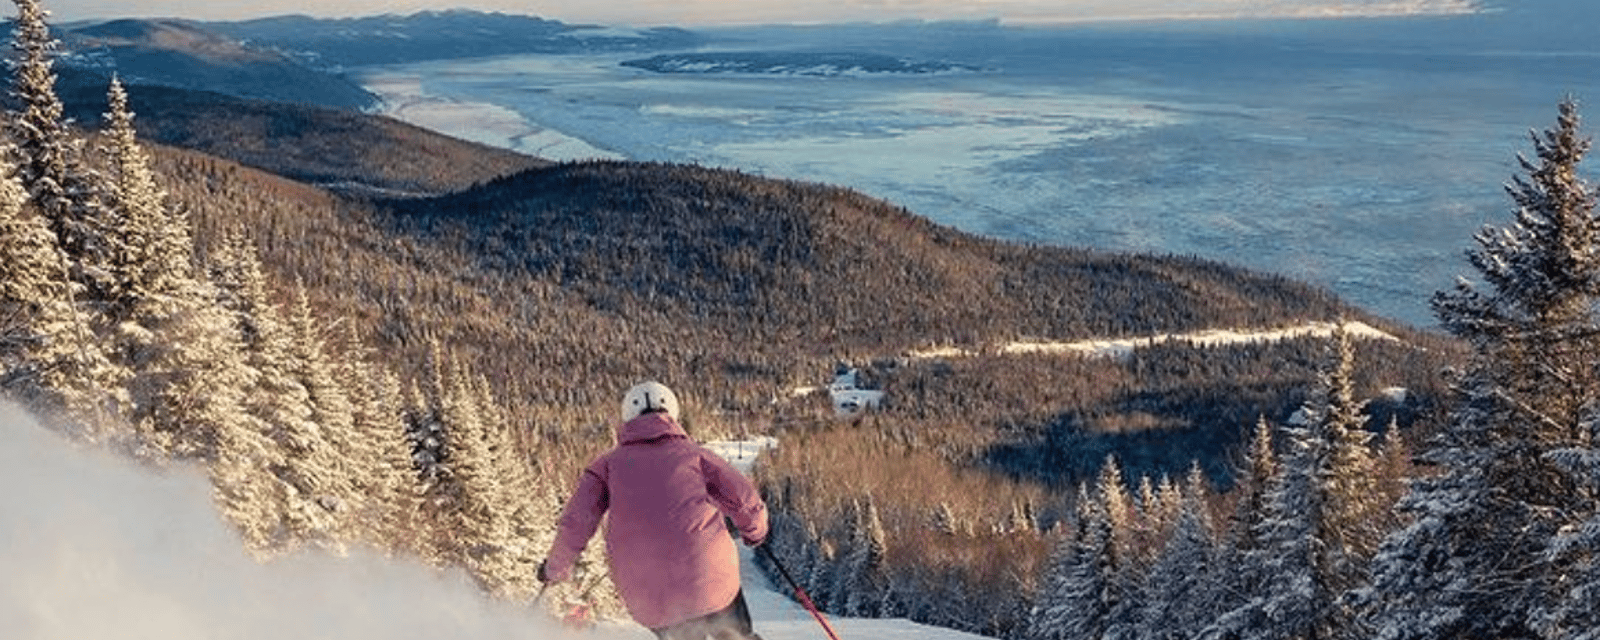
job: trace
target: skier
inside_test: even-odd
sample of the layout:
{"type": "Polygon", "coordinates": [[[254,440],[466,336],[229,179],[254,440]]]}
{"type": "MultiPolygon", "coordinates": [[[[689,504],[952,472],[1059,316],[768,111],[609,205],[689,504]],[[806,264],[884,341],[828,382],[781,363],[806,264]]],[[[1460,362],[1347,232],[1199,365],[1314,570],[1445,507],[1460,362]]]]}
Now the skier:
{"type": "Polygon", "coordinates": [[[678,423],[678,400],[669,388],[657,382],[645,382],[632,387],[624,396],[616,446],[593,461],[585,470],[559,521],[557,537],[537,576],[543,584],[569,580],[574,563],[597,528],[603,515],[610,512],[606,538],[612,577],[632,618],[664,640],[758,640],[741,590],[738,557],[724,518],[731,520],[746,546],[760,546],[768,534],[767,509],[752,483],[721,457],[692,441],[678,423]]]}

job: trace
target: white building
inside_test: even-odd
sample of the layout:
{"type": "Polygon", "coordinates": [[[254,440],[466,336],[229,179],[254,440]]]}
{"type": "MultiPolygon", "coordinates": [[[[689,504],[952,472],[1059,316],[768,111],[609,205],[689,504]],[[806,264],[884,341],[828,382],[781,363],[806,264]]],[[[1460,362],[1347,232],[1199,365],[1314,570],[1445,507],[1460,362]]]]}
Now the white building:
{"type": "Polygon", "coordinates": [[[878,408],[885,393],[880,390],[861,389],[859,385],[859,373],[857,369],[840,366],[833,382],[827,388],[837,417],[848,417],[856,415],[866,410],[878,408]]]}

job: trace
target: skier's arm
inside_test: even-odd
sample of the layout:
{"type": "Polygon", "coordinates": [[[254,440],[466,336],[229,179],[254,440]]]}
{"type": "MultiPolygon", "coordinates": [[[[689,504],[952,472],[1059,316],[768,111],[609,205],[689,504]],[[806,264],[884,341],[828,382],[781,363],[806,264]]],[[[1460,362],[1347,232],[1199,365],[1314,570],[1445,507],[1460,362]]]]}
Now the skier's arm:
{"type": "Polygon", "coordinates": [[[603,515],[609,506],[609,495],[602,464],[596,464],[587,469],[580,478],[577,489],[566,505],[558,525],[557,535],[545,563],[545,575],[552,582],[561,582],[570,578],[571,571],[577,559],[597,529],[603,515]]]}
{"type": "Polygon", "coordinates": [[[765,504],[752,482],[725,460],[716,454],[703,450],[701,457],[702,471],[705,477],[708,495],[714,500],[722,514],[732,520],[742,539],[748,546],[757,546],[764,542],[768,534],[768,516],[765,504]]]}

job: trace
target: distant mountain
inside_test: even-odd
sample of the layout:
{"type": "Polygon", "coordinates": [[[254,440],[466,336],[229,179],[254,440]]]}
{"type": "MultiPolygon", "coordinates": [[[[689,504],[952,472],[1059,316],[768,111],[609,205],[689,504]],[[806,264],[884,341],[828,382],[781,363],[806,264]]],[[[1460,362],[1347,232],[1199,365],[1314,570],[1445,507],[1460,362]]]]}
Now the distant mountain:
{"type": "Polygon", "coordinates": [[[977,67],[957,63],[938,61],[920,61],[889,55],[859,52],[719,51],[664,54],[648,58],[625,61],[621,65],[662,73],[790,75],[827,77],[887,74],[902,75],[941,74],[979,71],[977,67]]]}
{"type": "Polygon", "coordinates": [[[426,60],[531,53],[577,53],[595,51],[648,51],[692,47],[704,40],[694,32],[677,28],[618,29],[593,25],[574,25],[536,17],[461,10],[421,12],[407,16],[392,15],[338,19],[286,16],[238,22],[208,22],[208,28],[257,45],[271,47],[300,56],[307,61],[336,68],[347,66],[400,63],[426,60]]]}
{"type": "Polygon", "coordinates": [[[206,90],[247,98],[352,109],[375,106],[376,97],[348,78],[310,67],[280,51],[253,46],[189,21],[130,19],[76,26],[59,34],[65,54],[60,65],[93,71],[107,77],[115,72],[124,82],[206,90]]]}

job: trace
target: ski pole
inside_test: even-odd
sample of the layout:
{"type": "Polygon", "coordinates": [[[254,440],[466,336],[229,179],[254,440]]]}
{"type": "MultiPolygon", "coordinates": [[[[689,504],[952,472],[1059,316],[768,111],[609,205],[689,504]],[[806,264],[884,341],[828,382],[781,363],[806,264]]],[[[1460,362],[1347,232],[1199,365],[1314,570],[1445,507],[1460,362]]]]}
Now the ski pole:
{"type": "Polygon", "coordinates": [[[830,640],[839,640],[838,636],[808,595],[798,584],[766,544],[755,547],[758,552],[764,552],[765,556],[779,572],[794,590],[798,600],[811,614],[823,628],[830,640]]]}

